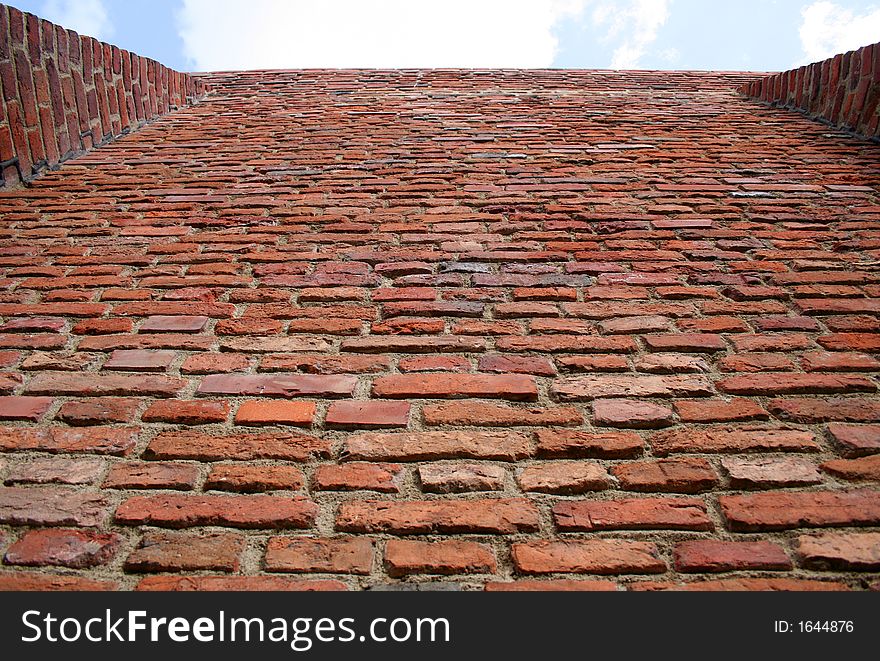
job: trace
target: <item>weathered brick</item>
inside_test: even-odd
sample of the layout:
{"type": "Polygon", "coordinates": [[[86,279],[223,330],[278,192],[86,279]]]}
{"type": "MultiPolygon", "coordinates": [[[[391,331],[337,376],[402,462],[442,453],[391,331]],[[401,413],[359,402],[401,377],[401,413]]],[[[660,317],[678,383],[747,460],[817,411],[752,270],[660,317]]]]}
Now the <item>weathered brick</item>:
{"type": "Polygon", "coordinates": [[[833,420],[838,421],[865,422],[880,421],[880,402],[875,398],[856,397],[836,398],[803,398],[773,399],[768,402],[767,407],[771,414],[782,420],[803,423],[812,423],[829,421],[833,420]]]}
{"type": "Polygon", "coordinates": [[[611,468],[611,472],[619,482],[622,488],[630,491],[653,492],[696,493],[716,487],[717,477],[709,462],[701,458],[676,458],[649,462],[631,462],[619,463],[611,468]]]}
{"type": "Polygon", "coordinates": [[[515,400],[536,401],[538,396],[537,387],[533,377],[521,375],[455,374],[405,374],[380,377],[374,381],[372,391],[374,396],[392,398],[457,398],[472,397],[499,398],[515,400]]]}
{"type": "Polygon", "coordinates": [[[792,570],[792,564],[785,551],[780,545],[769,541],[755,541],[690,540],[676,544],[674,555],[674,564],[677,571],[689,573],[720,572],[743,570],[792,570]]]}
{"type": "Polygon", "coordinates": [[[652,591],[660,590],[679,591],[713,592],[772,591],[845,591],[849,589],[845,584],[838,582],[790,578],[730,578],[732,579],[703,580],[680,583],[637,582],[628,585],[629,590],[643,591],[647,590],[652,591]]]}
{"type": "Polygon", "coordinates": [[[122,525],[147,525],[176,528],[211,525],[244,528],[307,528],[313,525],[317,511],[316,505],[311,501],[301,498],[257,495],[229,496],[163,495],[135,496],[122,502],[116,509],[115,520],[122,525]]]}
{"type": "Polygon", "coordinates": [[[355,460],[384,460],[413,461],[454,458],[493,459],[505,461],[515,461],[531,455],[533,451],[531,439],[527,433],[487,431],[467,432],[461,431],[432,431],[428,432],[366,433],[349,436],[345,439],[344,458],[355,460]]]}
{"type": "Polygon", "coordinates": [[[89,530],[67,529],[45,529],[28,531],[7,550],[4,560],[6,564],[15,565],[38,566],[48,565],[78,568],[86,568],[106,564],[120,548],[123,538],[115,533],[99,533],[89,530]]]}
{"type": "Polygon", "coordinates": [[[315,457],[326,458],[330,455],[331,444],[329,440],[303,434],[285,433],[243,433],[229,435],[205,434],[194,432],[163,432],[154,437],[144,452],[143,457],[147,459],[194,459],[203,461],[273,459],[293,461],[305,461],[315,457]]]}
{"type": "Polygon", "coordinates": [[[57,457],[47,458],[29,458],[25,462],[8,467],[5,480],[6,484],[19,483],[35,483],[88,484],[94,482],[100,476],[104,469],[106,462],[102,459],[73,459],[57,457]]]}
{"type": "Polygon", "coordinates": [[[99,397],[86,400],[65,401],[60,408],[57,417],[72,426],[86,426],[113,423],[124,423],[133,421],[142,401],[134,398],[110,397],[99,397]]]}
{"type": "Polygon", "coordinates": [[[118,489],[160,489],[193,490],[199,477],[199,468],[192,464],[151,462],[147,463],[126,463],[113,463],[103,483],[103,488],[118,489]]]}
{"type": "Polygon", "coordinates": [[[103,364],[102,369],[147,372],[163,372],[169,368],[176,356],[176,352],[168,350],[129,350],[117,349],[111,353],[110,359],[103,364]]]}
{"type": "Polygon", "coordinates": [[[245,375],[213,374],[204,377],[198,389],[198,395],[214,395],[218,394],[275,397],[319,396],[324,397],[351,397],[357,382],[356,378],[351,376],[280,374],[249,374],[245,375]]]}
{"type": "Polygon", "coordinates": [[[100,580],[70,575],[59,575],[28,572],[0,572],[0,591],[38,591],[42,592],[51,591],[114,591],[118,589],[117,581],[100,580]]]}
{"type": "Polygon", "coordinates": [[[432,426],[442,425],[457,426],[465,425],[491,427],[502,426],[574,426],[583,424],[583,416],[575,407],[527,408],[518,408],[475,401],[425,405],[422,412],[425,424],[432,426]]]}
{"type": "Polygon", "coordinates": [[[385,428],[406,427],[409,421],[410,407],[409,402],[387,402],[371,400],[367,401],[348,400],[335,402],[331,404],[327,412],[325,423],[328,427],[343,428],[385,428]]]}
{"type": "Polygon", "coordinates": [[[497,567],[495,557],[491,548],[483,544],[468,541],[450,540],[427,542],[403,540],[391,540],[386,543],[385,554],[385,565],[389,576],[398,577],[414,574],[440,574],[444,575],[494,573],[497,567]]]}
{"type": "Polygon", "coordinates": [[[119,395],[169,397],[177,395],[186,385],[186,381],[173,377],[142,374],[90,374],[87,379],[78,374],[42,372],[33,376],[25,389],[26,393],[53,395],[86,396],[110,396],[119,395]]]}
{"type": "Polygon", "coordinates": [[[490,354],[479,357],[478,368],[482,372],[503,373],[521,373],[542,376],[553,376],[556,372],[555,368],[547,358],[532,356],[511,356],[500,354],[490,354]]]}
{"type": "Polygon", "coordinates": [[[400,491],[400,474],[402,469],[398,464],[354,462],[341,465],[320,465],[315,470],[313,482],[314,488],[320,490],[336,490],[340,491],[359,490],[368,490],[386,493],[396,493],[400,491]]]}
{"type": "Polygon", "coordinates": [[[109,500],[101,494],[78,491],[72,488],[56,487],[0,487],[0,523],[11,525],[57,526],[70,526],[93,527],[102,525],[109,512],[109,500]]]}
{"type": "Polygon", "coordinates": [[[199,575],[185,576],[164,575],[146,577],[139,582],[136,589],[140,591],[215,591],[220,592],[243,591],[347,591],[345,584],[336,580],[301,580],[275,576],[256,575],[252,576],[209,576],[199,575]]]}
{"type": "Polygon", "coordinates": [[[731,488],[767,488],[801,486],[815,484],[821,482],[821,477],[815,464],[811,460],[792,457],[765,457],[755,458],[733,457],[726,457],[721,460],[722,467],[729,477],[731,488]]]}
{"type": "Polygon", "coordinates": [[[880,425],[856,425],[832,423],[828,425],[828,434],[842,450],[845,456],[858,456],[880,452],[880,425]]]}
{"type": "Polygon", "coordinates": [[[880,567],[880,533],[875,532],[859,533],[835,533],[815,535],[802,535],[797,538],[796,552],[799,564],[810,569],[856,571],[877,571],[880,567]]]}
{"type": "Polygon", "coordinates": [[[617,591],[618,587],[615,582],[604,580],[571,580],[567,579],[545,580],[533,580],[525,579],[502,582],[491,581],[484,584],[484,590],[488,592],[518,592],[523,591],[527,592],[544,591],[560,592],[567,591],[617,591]]]}
{"type": "Polygon", "coordinates": [[[525,491],[564,494],[573,494],[604,490],[611,486],[611,479],[604,468],[595,463],[578,461],[557,461],[530,465],[521,470],[517,478],[520,487],[525,491]]]}
{"type": "Polygon", "coordinates": [[[121,427],[96,427],[81,429],[52,426],[39,428],[11,427],[0,427],[0,451],[36,451],[71,453],[84,452],[99,454],[128,455],[135,448],[137,441],[137,429],[121,427]]]}
{"type": "Polygon", "coordinates": [[[185,359],[180,368],[181,374],[206,374],[235,372],[247,369],[249,362],[248,356],[241,354],[205,352],[191,355],[185,359]]]}
{"type": "Polygon", "coordinates": [[[672,425],[675,419],[673,411],[667,407],[645,401],[625,399],[595,399],[592,404],[594,425],[601,426],[628,428],[658,428],[672,425]]]}
{"type": "Polygon", "coordinates": [[[524,574],[572,573],[583,573],[607,575],[635,573],[639,574],[662,573],[666,571],[666,565],[659,557],[658,550],[654,543],[624,540],[605,539],[593,539],[574,541],[535,541],[512,544],[512,558],[517,571],[524,574]]]}
{"type": "Polygon", "coordinates": [[[0,396],[0,419],[7,420],[21,420],[35,422],[42,418],[54,402],[54,398],[48,397],[6,396],[0,396]]]}
{"type": "Polygon", "coordinates": [[[243,535],[232,533],[218,533],[198,534],[171,532],[148,532],[143,537],[136,548],[129,554],[124,563],[124,570],[134,572],[148,572],[210,570],[233,572],[238,571],[241,555],[245,547],[245,539],[243,535]]]}
{"type": "Polygon", "coordinates": [[[745,395],[766,395],[812,393],[874,392],[877,388],[871,380],[863,376],[787,373],[770,374],[750,374],[728,377],[717,382],[717,387],[724,392],[745,395]]]}
{"type": "Polygon", "coordinates": [[[297,490],[301,488],[304,482],[303,474],[298,468],[289,466],[221,464],[213,465],[204,485],[205,490],[214,490],[244,492],[261,492],[275,490],[297,490]]]}
{"type": "Polygon", "coordinates": [[[512,534],[520,532],[535,532],[539,526],[539,513],[533,504],[524,499],[486,499],[478,500],[384,501],[369,500],[344,502],[340,506],[336,519],[336,530],[348,532],[411,534],[430,534],[481,533],[512,534]]]}
{"type": "Polygon", "coordinates": [[[729,528],[737,532],[750,532],[766,530],[777,530],[802,527],[820,527],[877,525],[880,520],[880,492],[868,490],[851,491],[783,492],[769,492],[750,495],[728,495],[719,497],[719,503],[729,528]]]}
{"type": "Polygon", "coordinates": [[[852,459],[842,459],[829,461],[822,464],[821,468],[826,472],[842,479],[854,481],[880,481],[880,454],[852,459]]]}
{"type": "Polygon", "coordinates": [[[652,351],[662,351],[692,353],[711,353],[723,351],[728,347],[721,336],[708,333],[674,333],[665,335],[648,335],[644,336],[645,345],[652,351]]]}
{"type": "Polygon", "coordinates": [[[662,456],[677,452],[710,453],[761,452],[774,451],[803,452],[817,452],[820,448],[812,432],[786,429],[741,429],[730,427],[708,429],[678,428],[671,430],[656,432],[650,437],[650,442],[655,454],[662,456]]]}
{"type": "MultiPolygon", "coordinates": [[[[140,332],[161,333],[199,333],[204,329],[209,320],[209,316],[195,315],[184,315],[175,316],[163,315],[157,315],[149,316],[140,324],[140,332]]],[[[131,314],[138,314],[135,311],[131,314]]]]}
{"type": "Polygon", "coordinates": [[[729,400],[679,400],[674,403],[675,409],[682,422],[695,422],[699,423],[720,422],[736,422],[754,420],[766,420],[769,416],[762,406],[755,401],[743,398],[734,398],[729,400]]]}
{"type": "Polygon", "coordinates": [[[487,348],[483,339],[455,336],[425,337],[386,336],[368,336],[366,337],[352,338],[343,340],[340,347],[341,351],[348,352],[379,353],[438,353],[442,352],[463,353],[482,352],[487,348]]]}
{"type": "Polygon", "coordinates": [[[265,558],[266,571],[304,573],[319,572],[323,573],[370,574],[373,562],[373,542],[366,538],[336,537],[332,538],[292,537],[276,537],[269,538],[265,558]]]}
{"type": "Polygon", "coordinates": [[[683,376],[679,375],[669,376],[592,375],[556,379],[551,388],[551,396],[562,401],[582,401],[601,398],[622,397],[676,397],[709,395],[713,393],[712,383],[703,376],[683,376]]]}
{"type": "Polygon", "coordinates": [[[457,462],[435,462],[419,466],[417,470],[422,491],[437,493],[456,493],[478,491],[501,491],[504,487],[505,469],[495,465],[457,462]]]}
{"type": "Polygon", "coordinates": [[[623,529],[668,529],[691,530],[712,530],[714,526],[706,513],[706,506],[702,500],[691,498],[635,498],[631,499],[584,501],[566,501],[558,503],[552,508],[554,519],[558,528],[563,531],[587,531],[623,529]]]}
{"type": "Polygon", "coordinates": [[[141,418],[143,422],[161,422],[185,425],[196,425],[225,422],[229,412],[229,403],[224,401],[185,400],[172,399],[153,402],[144,412],[141,418]]]}
{"type": "Polygon", "coordinates": [[[538,430],[537,435],[537,456],[547,458],[629,458],[641,455],[644,448],[644,442],[640,436],[633,432],[620,432],[598,433],[562,430],[538,430]]]}

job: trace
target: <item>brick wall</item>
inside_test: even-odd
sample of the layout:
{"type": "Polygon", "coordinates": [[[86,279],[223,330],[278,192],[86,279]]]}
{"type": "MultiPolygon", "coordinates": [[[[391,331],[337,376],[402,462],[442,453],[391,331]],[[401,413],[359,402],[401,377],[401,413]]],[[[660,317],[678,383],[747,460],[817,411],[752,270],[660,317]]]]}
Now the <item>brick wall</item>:
{"type": "Polygon", "coordinates": [[[155,61],[77,33],[0,3],[0,88],[2,95],[0,106],[0,186],[8,186],[31,179],[43,169],[52,167],[77,154],[91,149],[150,120],[193,101],[205,93],[205,85],[189,75],[172,70],[155,61]]]}
{"type": "Polygon", "coordinates": [[[741,87],[740,91],[752,97],[778,106],[801,110],[813,118],[826,121],[833,125],[846,128],[871,139],[880,140],[880,64],[880,42],[796,69],[775,74],[747,83],[741,87]]]}

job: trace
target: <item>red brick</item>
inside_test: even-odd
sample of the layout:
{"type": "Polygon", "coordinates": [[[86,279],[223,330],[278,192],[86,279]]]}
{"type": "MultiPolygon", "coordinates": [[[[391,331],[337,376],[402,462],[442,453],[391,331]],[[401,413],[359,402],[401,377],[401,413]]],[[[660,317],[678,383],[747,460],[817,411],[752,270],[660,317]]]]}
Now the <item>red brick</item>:
{"type": "Polygon", "coordinates": [[[583,424],[583,418],[580,412],[573,407],[529,408],[518,408],[475,401],[424,405],[423,410],[423,417],[426,424],[431,426],[444,425],[459,426],[463,425],[474,426],[574,426],[583,424]]]}
{"type": "Polygon", "coordinates": [[[820,449],[812,432],[806,431],[782,429],[740,429],[732,427],[718,427],[710,429],[698,429],[687,427],[654,433],[649,439],[655,454],[662,456],[677,452],[710,453],[763,452],[771,451],[816,452],[820,449]]]}
{"type": "Polygon", "coordinates": [[[750,542],[711,540],[691,540],[678,543],[675,548],[674,557],[674,564],[677,571],[688,573],[719,572],[742,570],[792,570],[792,563],[782,547],[775,543],[767,541],[750,542]]]}
{"type": "Polygon", "coordinates": [[[141,580],[135,588],[139,591],[216,591],[220,592],[241,591],[343,591],[347,589],[344,583],[334,580],[300,580],[281,577],[260,575],[252,576],[183,576],[164,575],[147,577],[141,580]]]}
{"type": "Polygon", "coordinates": [[[385,565],[389,576],[398,577],[414,574],[439,574],[444,575],[494,573],[497,567],[495,557],[491,548],[483,544],[473,542],[456,540],[428,542],[401,540],[391,540],[386,543],[385,556],[385,565]]]}
{"type": "Polygon", "coordinates": [[[537,456],[548,458],[629,458],[641,455],[644,448],[644,442],[640,436],[632,432],[618,432],[600,433],[560,430],[538,430],[537,435],[537,456]]]}
{"type": "Polygon", "coordinates": [[[213,374],[204,377],[197,391],[200,395],[210,395],[222,394],[239,396],[244,395],[271,397],[294,397],[306,395],[328,397],[351,397],[357,382],[356,377],[348,376],[282,374],[251,374],[243,375],[213,374]]]}
{"type": "Polygon", "coordinates": [[[327,458],[330,454],[331,441],[302,434],[286,433],[243,433],[229,435],[205,434],[194,432],[163,432],[154,437],[144,452],[143,457],[149,459],[194,459],[203,461],[273,459],[292,461],[306,461],[312,458],[327,458]]]}
{"type": "Polygon", "coordinates": [[[235,424],[248,426],[265,425],[288,425],[306,427],[311,426],[316,410],[316,403],[311,401],[256,400],[250,400],[242,403],[237,410],[235,417],[235,424]]]}
{"type": "Polygon", "coordinates": [[[260,366],[261,371],[285,371],[297,369],[303,372],[314,374],[356,374],[382,372],[390,370],[390,359],[385,356],[361,355],[352,355],[328,356],[271,354],[262,358],[260,366]]]}
{"type": "Polygon", "coordinates": [[[614,334],[637,334],[664,331],[669,329],[670,319],[660,316],[633,316],[613,319],[606,319],[598,324],[599,328],[605,333],[614,334]]]}
{"type": "Polygon", "coordinates": [[[828,434],[842,450],[845,456],[858,456],[880,452],[880,425],[856,425],[833,423],[828,425],[828,434]]]}
{"type": "Polygon", "coordinates": [[[666,566],[659,556],[657,548],[653,543],[635,541],[608,539],[593,539],[574,541],[535,541],[512,544],[513,563],[519,573],[527,574],[570,573],[583,573],[607,575],[635,573],[639,574],[662,573],[666,571],[666,566]]]}
{"type": "MultiPolygon", "coordinates": [[[[160,332],[183,333],[199,333],[204,329],[209,320],[208,316],[196,316],[188,315],[170,316],[156,315],[154,316],[149,316],[140,324],[140,332],[160,332]]],[[[118,315],[126,313],[117,310],[118,315]]],[[[132,312],[128,314],[139,314],[136,312],[132,312]]],[[[158,307],[163,304],[154,304],[158,307]]],[[[163,305],[169,306],[174,304],[165,304],[163,305]]],[[[224,314],[222,316],[228,316],[224,314]]]]}
{"type": "Polygon", "coordinates": [[[304,480],[302,472],[297,468],[290,466],[222,464],[216,464],[212,467],[204,486],[205,490],[215,490],[241,492],[260,492],[276,490],[298,490],[303,486],[304,480]]]}
{"type": "Polygon", "coordinates": [[[566,501],[558,503],[551,509],[557,526],[562,531],[586,531],[628,529],[668,529],[691,530],[713,530],[713,525],[706,513],[706,506],[702,500],[691,498],[636,498],[632,499],[585,501],[566,501]]]}
{"type": "Polygon", "coordinates": [[[204,374],[234,372],[247,369],[249,362],[248,357],[242,354],[216,353],[198,353],[187,357],[180,367],[181,374],[204,374]]]}
{"type": "Polygon", "coordinates": [[[628,371],[628,361],[624,356],[604,355],[586,356],[564,356],[556,358],[555,363],[562,369],[568,371],[593,372],[607,372],[628,371]]]}
{"type": "Polygon", "coordinates": [[[366,500],[341,503],[336,519],[336,530],[351,532],[410,534],[427,534],[484,533],[507,534],[537,531],[539,526],[539,514],[535,506],[525,499],[490,499],[478,500],[385,501],[366,500]]]}
{"type": "Polygon", "coordinates": [[[880,351],[880,338],[877,333],[833,333],[821,336],[816,340],[822,347],[830,351],[856,351],[873,352],[880,351]]]}
{"type": "Polygon", "coordinates": [[[535,401],[538,396],[536,384],[533,377],[521,375],[451,374],[407,374],[381,377],[374,381],[372,391],[375,397],[402,398],[412,397],[419,398],[449,398],[472,397],[499,398],[517,400],[535,401]]]}
{"type": "Polygon", "coordinates": [[[880,567],[880,533],[874,532],[865,533],[829,533],[818,535],[802,535],[797,538],[796,552],[799,564],[810,569],[854,571],[877,571],[880,567]]]}
{"type": "Polygon", "coordinates": [[[637,351],[637,346],[631,338],[625,337],[607,337],[576,335],[533,335],[528,337],[508,336],[499,338],[496,342],[496,347],[499,351],[554,353],[562,352],[571,353],[631,353],[637,351]]]}
{"type": "Polygon", "coordinates": [[[99,533],[87,530],[69,529],[45,529],[28,531],[7,550],[4,560],[6,564],[15,565],[38,566],[50,565],[77,568],[87,568],[105,564],[110,561],[121,545],[123,538],[115,533],[99,533]]]}
{"type": "Polygon", "coordinates": [[[151,462],[149,463],[116,463],[112,465],[103,484],[103,488],[118,489],[160,489],[193,490],[199,477],[199,468],[192,464],[151,462]]]}
{"type": "Polygon", "coordinates": [[[131,333],[133,328],[133,323],[131,319],[119,318],[111,318],[109,319],[87,319],[78,323],[72,328],[71,333],[78,335],[100,335],[122,333],[131,333]]]}
{"type": "Polygon", "coordinates": [[[0,419],[9,420],[22,420],[34,422],[38,421],[47,411],[55,400],[50,397],[4,396],[0,396],[0,419]]]}
{"type": "Polygon", "coordinates": [[[803,486],[821,482],[821,478],[815,464],[810,460],[793,457],[761,457],[757,458],[730,457],[721,459],[721,465],[730,478],[730,484],[732,488],[766,488],[803,486]]]}
{"type": "Polygon", "coordinates": [[[471,364],[469,360],[463,357],[457,356],[446,356],[438,355],[436,356],[418,356],[401,358],[398,364],[398,368],[402,372],[448,371],[449,372],[468,372],[471,368],[471,364]]]}
{"type": "Polygon", "coordinates": [[[713,393],[712,383],[703,376],[676,375],[672,376],[591,375],[556,379],[551,389],[551,396],[562,401],[582,401],[600,398],[621,397],[673,397],[709,395],[713,393]]]}
{"type": "Polygon", "coordinates": [[[509,356],[498,354],[491,354],[480,357],[478,367],[479,371],[498,373],[516,373],[531,374],[541,376],[552,376],[557,372],[548,359],[540,357],[526,356],[509,356]]]}
{"type": "Polygon", "coordinates": [[[365,433],[347,437],[345,441],[344,458],[352,460],[383,460],[414,461],[453,458],[492,459],[506,461],[514,461],[532,455],[532,443],[528,434],[513,432],[478,431],[474,432],[456,431],[433,431],[429,432],[365,433]]]}
{"type": "Polygon", "coordinates": [[[658,374],[697,373],[710,371],[710,367],[704,358],[677,354],[647,354],[638,356],[634,362],[636,371],[658,374]]]}
{"type": "Polygon", "coordinates": [[[108,396],[121,395],[167,397],[176,396],[186,385],[186,381],[166,376],[139,374],[90,374],[88,379],[84,379],[80,374],[74,374],[43,372],[33,376],[25,389],[26,393],[36,394],[82,396],[108,396]]]}
{"type": "Polygon", "coordinates": [[[420,485],[423,491],[435,493],[457,493],[479,491],[501,491],[504,487],[505,470],[497,465],[457,462],[433,462],[418,467],[417,471],[420,485]]]}
{"type": "Polygon", "coordinates": [[[485,341],[481,339],[455,336],[423,337],[388,336],[384,337],[367,336],[342,340],[340,351],[347,352],[380,353],[463,353],[480,352],[485,350],[485,341]]]}
{"type": "Polygon", "coordinates": [[[280,321],[272,319],[264,319],[251,317],[242,319],[227,319],[219,321],[216,325],[214,330],[217,335],[260,335],[264,336],[277,334],[281,332],[283,325],[280,321]]]}
{"type": "Polygon", "coordinates": [[[133,421],[137,411],[141,404],[141,400],[129,398],[115,398],[107,397],[78,401],[67,401],[63,403],[58,412],[57,417],[72,426],[87,426],[111,423],[123,423],[133,421]]]}
{"type": "Polygon", "coordinates": [[[773,399],[768,402],[767,407],[771,414],[782,420],[803,423],[814,423],[835,420],[858,422],[880,421],[880,402],[875,398],[849,397],[843,398],[825,398],[801,398],[773,399]]]}
{"type": "Polygon", "coordinates": [[[664,583],[642,582],[630,584],[628,589],[637,591],[652,590],[690,591],[705,592],[728,591],[732,592],[757,591],[844,591],[849,589],[844,583],[790,578],[733,578],[727,579],[696,581],[684,583],[664,583]]]}
{"type": "Polygon", "coordinates": [[[769,416],[762,406],[755,401],[743,398],[735,398],[728,400],[679,400],[674,403],[675,408],[682,422],[708,423],[713,422],[735,422],[753,420],[766,420],[769,416]]]}
{"type": "Polygon", "coordinates": [[[722,337],[718,335],[697,333],[676,333],[665,335],[648,335],[644,337],[644,341],[649,350],[656,351],[711,353],[725,350],[727,346],[722,337]]]}
{"type": "Polygon", "coordinates": [[[484,590],[488,592],[519,592],[550,591],[554,592],[573,591],[617,591],[617,584],[612,581],[600,580],[570,580],[566,579],[550,580],[529,580],[525,579],[506,582],[488,582],[484,584],[484,590]]]}
{"type": "Polygon", "coordinates": [[[842,479],[854,481],[873,481],[880,482],[880,454],[852,459],[839,459],[826,462],[821,466],[824,471],[837,477],[842,479]]]}
{"type": "Polygon", "coordinates": [[[820,527],[874,525],[880,524],[880,492],[867,490],[854,491],[782,492],[770,492],[751,495],[731,495],[718,497],[722,512],[730,529],[737,532],[748,532],[805,527],[820,527]]]}
{"type": "Polygon", "coordinates": [[[232,533],[219,533],[197,534],[170,532],[147,532],[124,562],[124,570],[132,572],[151,572],[209,570],[235,572],[239,570],[241,556],[245,547],[245,539],[243,535],[232,533]]]}
{"type": "Polygon", "coordinates": [[[732,376],[718,381],[716,385],[721,391],[745,395],[768,395],[810,393],[871,392],[876,391],[876,386],[869,378],[861,376],[852,376],[788,373],[777,373],[772,375],[754,374],[732,376]]]}
{"type": "Polygon", "coordinates": [[[672,410],[664,406],[645,401],[625,399],[598,399],[593,401],[593,420],[595,425],[602,426],[628,428],[656,428],[665,427],[673,424],[675,417],[672,410]]]}
{"type": "Polygon", "coordinates": [[[332,402],[327,412],[325,423],[328,427],[345,428],[383,428],[406,427],[409,421],[410,407],[409,402],[353,401],[349,401],[332,402]]]}
{"type": "Polygon", "coordinates": [[[225,422],[229,412],[229,403],[221,401],[181,400],[174,399],[153,402],[142,415],[142,421],[147,422],[161,422],[185,425],[196,425],[225,422]]]}
{"type": "MultiPolygon", "coordinates": [[[[724,372],[752,373],[777,372],[795,369],[795,364],[789,357],[779,354],[769,354],[756,353],[754,354],[733,354],[720,358],[718,362],[719,369],[724,372]]],[[[773,378],[773,375],[768,375],[768,378],[773,378]]]]}
{"type": "Polygon", "coordinates": [[[753,335],[745,334],[730,338],[737,352],[786,352],[802,350],[815,347],[807,335],[791,333],[773,333],[753,335]]]}
{"type": "Polygon", "coordinates": [[[622,488],[630,491],[655,492],[696,493],[710,489],[717,485],[717,477],[709,462],[701,458],[676,458],[649,462],[631,462],[619,463],[611,468],[611,472],[619,481],[622,488]]]}
{"type": "Polygon", "coordinates": [[[604,468],[595,463],[578,461],[556,461],[530,465],[522,469],[517,478],[519,484],[523,491],[563,494],[575,494],[603,490],[611,487],[611,479],[604,468]]]}
{"type": "Polygon", "coordinates": [[[77,491],[73,488],[53,487],[8,487],[0,489],[0,523],[12,525],[97,527],[103,524],[109,512],[109,501],[101,494],[77,491]]]}
{"type": "Polygon", "coordinates": [[[832,372],[845,371],[863,372],[880,371],[880,361],[867,354],[855,352],[811,352],[802,354],[801,361],[803,369],[808,372],[832,372]]]}
{"type": "Polygon", "coordinates": [[[396,493],[400,491],[400,476],[402,468],[398,464],[354,462],[341,465],[320,465],[315,470],[313,481],[313,488],[320,490],[340,491],[363,490],[368,490],[386,493],[396,493]]]}
{"type": "Polygon", "coordinates": [[[369,539],[337,537],[333,538],[273,537],[268,540],[265,559],[266,571],[306,573],[318,572],[322,573],[369,574],[373,564],[373,544],[369,539]]]}
{"type": "Polygon", "coordinates": [[[6,484],[19,483],[34,483],[89,484],[94,482],[104,471],[105,463],[104,459],[74,459],[55,457],[36,458],[30,457],[22,463],[8,467],[5,480],[6,484]]]}
{"type": "Polygon", "coordinates": [[[226,526],[242,528],[308,528],[314,524],[318,507],[312,502],[301,498],[259,495],[224,496],[165,495],[135,496],[123,501],[116,509],[115,522],[125,525],[147,525],[176,528],[195,526],[226,526]]]}
{"type": "Polygon", "coordinates": [[[38,591],[42,592],[51,591],[113,591],[118,589],[118,585],[115,581],[99,580],[70,575],[39,574],[32,572],[0,572],[0,591],[38,591]]]}
{"type": "Polygon", "coordinates": [[[137,430],[129,428],[115,427],[98,427],[86,429],[75,429],[60,427],[26,428],[21,427],[0,427],[0,451],[28,451],[33,450],[49,452],[85,452],[98,454],[127,455],[135,448],[137,441],[137,430]]]}
{"type": "Polygon", "coordinates": [[[175,358],[176,352],[167,350],[114,350],[108,361],[104,363],[103,369],[148,372],[162,372],[168,369],[175,358]]]}

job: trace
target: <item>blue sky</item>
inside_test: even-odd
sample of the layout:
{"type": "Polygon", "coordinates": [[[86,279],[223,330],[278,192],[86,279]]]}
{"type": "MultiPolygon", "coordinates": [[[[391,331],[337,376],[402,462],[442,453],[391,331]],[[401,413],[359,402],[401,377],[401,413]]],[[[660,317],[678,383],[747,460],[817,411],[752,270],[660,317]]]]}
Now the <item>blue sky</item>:
{"type": "Polygon", "coordinates": [[[780,71],[880,40],[880,0],[473,0],[5,0],[16,7],[154,59],[179,70],[202,70],[315,67],[414,67],[418,66],[697,69],[780,71]]]}

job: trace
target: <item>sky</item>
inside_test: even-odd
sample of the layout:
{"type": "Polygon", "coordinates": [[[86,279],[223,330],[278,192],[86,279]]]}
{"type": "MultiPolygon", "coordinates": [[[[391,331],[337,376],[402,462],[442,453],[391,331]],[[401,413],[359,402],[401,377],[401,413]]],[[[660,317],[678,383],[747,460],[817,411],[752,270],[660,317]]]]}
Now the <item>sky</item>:
{"type": "Polygon", "coordinates": [[[270,68],[348,67],[457,67],[633,69],[787,70],[880,40],[880,0],[3,0],[23,10],[184,71],[204,71],[270,68]]]}

